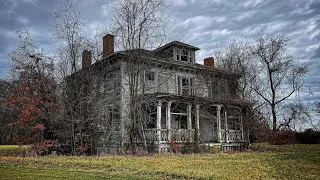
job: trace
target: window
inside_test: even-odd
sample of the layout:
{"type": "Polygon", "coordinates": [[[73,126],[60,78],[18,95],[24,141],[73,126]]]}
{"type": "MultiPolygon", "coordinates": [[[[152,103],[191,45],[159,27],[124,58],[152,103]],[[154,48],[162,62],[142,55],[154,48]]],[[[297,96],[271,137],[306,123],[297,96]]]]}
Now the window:
{"type": "Polygon", "coordinates": [[[177,81],[177,94],[182,95],[192,95],[193,93],[193,89],[194,79],[193,77],[189,78],[190,77],[184,77],[178,76],[177,81]]]}
{"type": "Polygon", "coordinates": [[[110,75],[106,75],[104,79],[101,83],[100,88],[100,92],[101,94],[106,93],[114,92],[116,88],[116,84],[118,85],[118,83],[116,83],[114,75],[112,74],[108,74],[110,75]]]}
{"type": "Polygon", "coordinates": [[[181,57],[181,61],[183,61],[187,62],[188,60],[188,51],[183,49],[182,52],[181,57]]]}
{"type": "Polygon", "coordinates": [[[189,93],[189,78],[182,77],[181,79],[181,83],[182,87],[181,86],[182,91],[182,95],[188,95],[189,93]]]}
{"type": "Polygon", "coordinates": [[[105,83],[105,92],[110,93],[108,92],[113,92],[115,87],[114,88],[115,84],[114,86],[114,80],[112,79],[107,79],[105,83]]]}
{"type": "Polygon", "coordinates": [[[188,51],[188,62],[195,62],[193,60],[194,52],[192,51],[188,51]]]}
{"type": "Polygon", "coordinates": [[[175,60],[180,61],[189,62],[193,63],[194,61],[194,51],[190,50],[182,49],[176,49],[175,52],[176,52],[176,56],[175,60]]]}
{"type": "Polygon", "coordinates": [[[180,58],[180,49],[176,49],[176,60],[178,60],[179,62],[180,58]]]}
{"type": "Polygon", "coordinates": [[[155,79],[155,72],[147,71],[145,73],[145,81],[154,81],[155,79]]]}
{"type": "Polygon", "coordinates": [[[208,90],[208,97],[213,97],[213,91],[212,80],[211,79],[207,79],[206,81],[206,85],[208,90]]]}

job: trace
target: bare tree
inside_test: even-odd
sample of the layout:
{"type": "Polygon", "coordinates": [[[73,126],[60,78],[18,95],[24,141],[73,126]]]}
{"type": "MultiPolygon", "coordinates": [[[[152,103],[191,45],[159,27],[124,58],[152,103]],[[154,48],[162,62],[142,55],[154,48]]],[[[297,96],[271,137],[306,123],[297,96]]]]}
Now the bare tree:
{"type": "Polygon", "coordinates": [[[81,129],[82,125],[78,123],[80,120],[78,112],[80,107],[79,104],[79,98],[84,97],[83,93],[78,93],[78,83],[80,78],[75,75],[81,68],[81,55],[83,50],[87,47],[88,41],[83,34],[85,26],[81,17],[86,7],[83,1],[65,0],[60,0],[59,3],[60,7],[54,14],[52,25],[52,29],[59,46],[57,50],[59,59],[58,64],[57,78],[59,79],[61,91],[61,101],[64,105],[64,110],[62,119],[66,126],[70,128],[68,131],[70,134],[73,150],[74,152],[78,146],[83,146],[83,137],[80,129],[80,144],[76,144],[76,127],[81,129]]]}
{"type": "Polygon", "coordinates": [[[279,114],[280,106],[281,104],[295,93],[302,88],[303,82],[303,78],[306,74],[308,70],[305,66],[297,63],[291,55],[287,53],[287,51],[289,40],[286,36],[280,35],[265,35],[262,31],[256,35],[254,44],[249,48],[252,54],[256,60],[257,66],[256,70],[258,73],[253,84],[252,83],[252,88],[257,95],[263,100],[271,111],[272,119],[272,128],[275,132],[277,130],[277,126],[279,114]]]}
{"type": "Polygon", "coordinates": [[[255,64],[253,60],[253,57],[250,52],[248,48],[249,44],[248,42],[234,40],[228,46],[218,48],[214,50],[214,55],[217,60],[217,67],[226,71],[235,73],[240,75],[238,87],[237,87],[240,92],[242,98],[246,99],[252,102],[257,100],[257,99],[252,92],[251,85],[252,80],[256,77],[257,72],[255,70],[255,64]]]}
{"type": "Polygon", "coordinates": [[[284,128],[297,131],[301,131],[301,127],[308,124],[312,118],[312,115],[310,110],[308,106],[302,102],[300,101],[296,101],[298,102],[291,103],[287,103],[284,105],[283,106],[281,110],[282,120],[278,125],[277,130],[284,128]]]}
{"type": "MultiPolygon", "coordinates": [[[[140,113],[139,111],[141,100],[139,100],[141,91],[140,76],[145,68],[142,62],[142,58],[145,54],[144,49],[149,49],[162,43],[165,36],[165,24],[164,17],[162,13],[165,6],[164,2],[160,0],[149,0],[127,1],[123,0],[112,5],[113,10],[112,25],[112,31],[116,38],[118,45],[126,51],[128,58],[125,68],[126,75],[125,82],[130,88],[123,88],[125,97],[129,99],[128,111],[126,113],[127,124],[123,126],[129,126],[129,143],[131,146],[132,153],[136,154],[136,147],[138,136],[142,132],[138,129],[142,129],[143,121],[138,117],[140,113]]],[[[125,140],[124,133],[122,139],[125,140]]]]}

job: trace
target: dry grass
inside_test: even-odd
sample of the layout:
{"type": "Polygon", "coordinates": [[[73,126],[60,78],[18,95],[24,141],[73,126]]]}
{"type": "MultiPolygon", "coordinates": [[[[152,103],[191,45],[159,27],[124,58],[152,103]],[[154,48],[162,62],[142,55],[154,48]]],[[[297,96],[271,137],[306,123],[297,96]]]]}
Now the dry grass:
{"type": "Polygon", "coordinates": [[[186,155],[158,154],[151,156],[138,157],[126,156],[81,157],[53,156],[20,158],[22,157],[1,157],[0,164],[0,173],[3,179],[35,179],[56,179],[58,178],[69,179],[159,179],[167,178],[174,179],[276,179],[316,179],[320,177],[320,145],[293,145],[273,146],[264,144],[262,145],[256,145],[252,148],[260,150],[259,152],[254,151],[242,153],[224,154],[226,153],[214,154],[192,154],[186,155]]]}

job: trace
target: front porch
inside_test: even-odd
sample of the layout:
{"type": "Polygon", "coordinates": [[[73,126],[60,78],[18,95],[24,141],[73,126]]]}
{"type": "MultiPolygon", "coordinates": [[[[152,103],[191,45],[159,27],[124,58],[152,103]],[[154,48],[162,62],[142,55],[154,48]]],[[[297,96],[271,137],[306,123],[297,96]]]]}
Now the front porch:
{"type": "Polygon", "coordinates": [[[195,104],[173,101],[168,101],[160,100],[148,111],[149,117],[143,131],[143,138],[147,144],[156,145],[159,147],[162,145],[168,145],[172,142],[177,143],[191,143],[196,142],[200,144],[221,144],[219,145],[225,144],[242,143],[245,141],[242,122],[242,112],[240,107],[232,106],[228,106],[220,104],[214,104],[207,106],[200,106],[199,104],[195,104]]]}

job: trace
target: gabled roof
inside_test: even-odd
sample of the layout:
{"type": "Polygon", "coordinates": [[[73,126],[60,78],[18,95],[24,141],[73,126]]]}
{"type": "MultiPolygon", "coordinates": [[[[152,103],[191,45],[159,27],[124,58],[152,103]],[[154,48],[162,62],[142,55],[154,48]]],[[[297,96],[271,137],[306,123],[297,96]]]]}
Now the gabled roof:
{"type": "Polygon", "coordinates": [[[178,41],[173,41],[169,43],[164,45],[165,46],[162,46],[154,50],[155,51],[160,51],[168,48],[173,46],[184,47],[188,49],[195,50],[195,51],[200,50],[199,48],[185,43],[178,41]]]}

